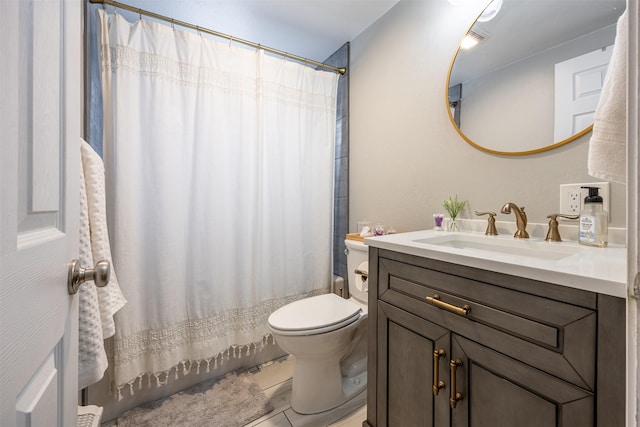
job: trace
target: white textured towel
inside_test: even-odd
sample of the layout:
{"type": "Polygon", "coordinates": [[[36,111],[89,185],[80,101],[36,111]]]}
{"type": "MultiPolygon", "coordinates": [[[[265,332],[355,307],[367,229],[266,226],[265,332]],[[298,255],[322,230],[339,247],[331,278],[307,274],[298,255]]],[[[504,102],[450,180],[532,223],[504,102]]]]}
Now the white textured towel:
{"type": "Polygon", "coordinates": [[[611,59],[594,118],[593,132],[589,143],[588,162],[588,175],[607,180],[622,183],[626,183],[626,106],[627,84],[626,77],[627,57],[628,19],[626,10],[620,17],[617,24],[616,37],[611,59]]]}
{"type": "Polygon", "coordinates": [[[107,260],[111,265],[111,271],[110,280],[107,286],[97,289],[103,334],[105,339],[115,334],[114,314],[127,303],[122,293],[118,282],[112,259],[107,225],[106,212],[105,175],[103,161],[90,145],[83,140],[81,144],[82,159],[87,195],[91,242],[94,264],[101,260],[107,260]]]}
{"type": "MultiPolygon", "coordinates": [[[[102,328],[101,324],[98,299],[96,287],[90,283],[80,286],[78,291],[79,299],[79,341],[78,364],[78,380],[79,388],[83,388],[100,380],[108,364],[104,348],[102,328]]],[[[80,186],[80,228],[79,261],[83,267],[93,266],[93,256],[91,251],[89,217],[84,172],[81,167],[80,186]]]]}
{"type": "MultiPolygon", "coordinates": [[[[104,347],[104,339],[112,336],[115,330],[113,316],[126,302],[120,290],[112,264],[110,283],[101,289],[90,283],[81,286],[79,290],[79,387],[83,388],[100,380],[103,376],[108,363],[104,347]]],[[[80,188],[80,241],[79,260],[82,266],[90,267],[100,260],[106,260],[112,263],[106,225],[104,179],[104,170],[101,159],[85,141],[81,141],[81,150],[82,156],[80,188]]]]}

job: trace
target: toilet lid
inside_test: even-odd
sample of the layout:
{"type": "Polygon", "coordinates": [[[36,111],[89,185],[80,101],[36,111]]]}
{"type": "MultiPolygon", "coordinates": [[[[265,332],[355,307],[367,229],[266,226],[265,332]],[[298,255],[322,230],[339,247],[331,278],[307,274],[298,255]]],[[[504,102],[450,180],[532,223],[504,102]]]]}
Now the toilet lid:
{"type": "Polygon", "coordinates": [[[361,308],[351,302],[332,293],[329,293],[299,300],[281,307],[269,316],[268,323],[274,329],[292,332],[296,331],[310,334],[330,331],[351,323],[360,317],[361,308]]]}

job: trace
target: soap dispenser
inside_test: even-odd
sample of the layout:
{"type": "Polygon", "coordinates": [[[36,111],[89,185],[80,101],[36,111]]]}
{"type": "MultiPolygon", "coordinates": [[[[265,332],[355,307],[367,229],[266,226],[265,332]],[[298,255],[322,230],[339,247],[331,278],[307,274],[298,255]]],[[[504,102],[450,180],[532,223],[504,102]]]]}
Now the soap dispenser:
{"type": "Polygon", "coordinates": [[[600,247],[606,247],[608,244],[608,214],[603,208],[603,199],[598,193],[600,187],[581,187],[589,190],[589,195],[584,200],[584,209],[580,212],[579,223],[579,243],[584,245],[600,247]]]}

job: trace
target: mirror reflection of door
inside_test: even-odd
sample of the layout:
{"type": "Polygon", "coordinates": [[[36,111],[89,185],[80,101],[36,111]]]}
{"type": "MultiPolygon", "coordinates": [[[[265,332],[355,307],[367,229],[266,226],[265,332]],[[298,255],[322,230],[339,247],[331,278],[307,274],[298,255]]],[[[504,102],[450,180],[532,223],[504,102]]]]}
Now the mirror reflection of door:
{"type": "Polygon", "coordinates": [[[593,124],[595,111],[597,106],[600,94],[602,90],[607,69],[612,56],[613,46],[609,46],[559,63],[555,67],[555,106],[554,129],[554,141],[559,141],[569,138],[589,126],[593,124]]]}
{"type": "MultiPolygon", "coordinates": [[[[556,113],[555,100],[555,64],[613,45],[616,23],[626,6],[625,0],[504,0],[501,10],[491,21],[473,23],[468,31],[481,41],[472,49],[457,49],[448,78],[449,95],[455,92],[463,94],[454,106],[450,97],[448,108],[453,107],[449,113],[452,122],[462,137],[469,143],[479,149],[497,154],[512,155],[529,154],[547,150],[568,143],[590,132],[592,119],[584,114],[573,125],[582,128],[563,138],[555,138],[554,127],[556,113]]],[[[583,81],[592,85],[593,75],[583,81]]]]}

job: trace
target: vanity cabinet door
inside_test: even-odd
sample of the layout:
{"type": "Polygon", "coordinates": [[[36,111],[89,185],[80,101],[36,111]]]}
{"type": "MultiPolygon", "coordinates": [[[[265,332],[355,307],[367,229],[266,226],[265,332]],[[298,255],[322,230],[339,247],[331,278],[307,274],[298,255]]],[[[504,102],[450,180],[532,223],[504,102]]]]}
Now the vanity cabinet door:
{"type": "Polygon", "coordinates": [[[369,368],[370,374],[367,427],[453,426],[458,427],[544,427],[623,426],[625,417],[624,358],[625,329],[617,326],[625,323],[625,300],[576,289],[370,247],[369,321],[376,326],[370,339],[369,368]],[[433,385],[443,384],[434,394],[433,385]],[[450,403],[452,394],[461,398],[450,403]],[[434,358],[434,351],[443,355],[434,358]]]}
{"type": "Polygon", "coordinates": [[[450,332],[443,328],[391,305],[379,301],[377,322],[378,330],[377,391],[377,427],[430,427],[450,425],[450,413],[448,397],[449,381],[449,362],[450,332]],[[439,352],[437,373],[438,379],[434,378],[434,352],[439,352]],[[434,380],[437,385],[441,380],[444,384],[435,395],[433,387],[434,380]]]}
{"type": "MultiPolygon", "coordinates": [[[[568,303],[560,300],[532,294],[524,291],[535,289],[534,285],[521,290],[493,284],[502,277],[494,273],[480,281],[477,273],[473,279],[449,267],[431,263],[430,268],[401,262],[390,258],[381,258],[379,279],[380,299],[414,314],[457,334],[477,342],[582,388],[593,391],[596,386],[597,309],[568,303]]],[[[505,277],[506,284],[516,284],[520,279],[516,277],[505,277]]]]}
{"type": "Polygon", "coordinates": [[[457,362],[455,390],[461,399],[451,411],[452,427],[496,427],[507,426],[530,427],[593,426],[595,413],[593,393],[550,375],[521,362],[453,333],[451,340],[451,359],[457,362]]]}

